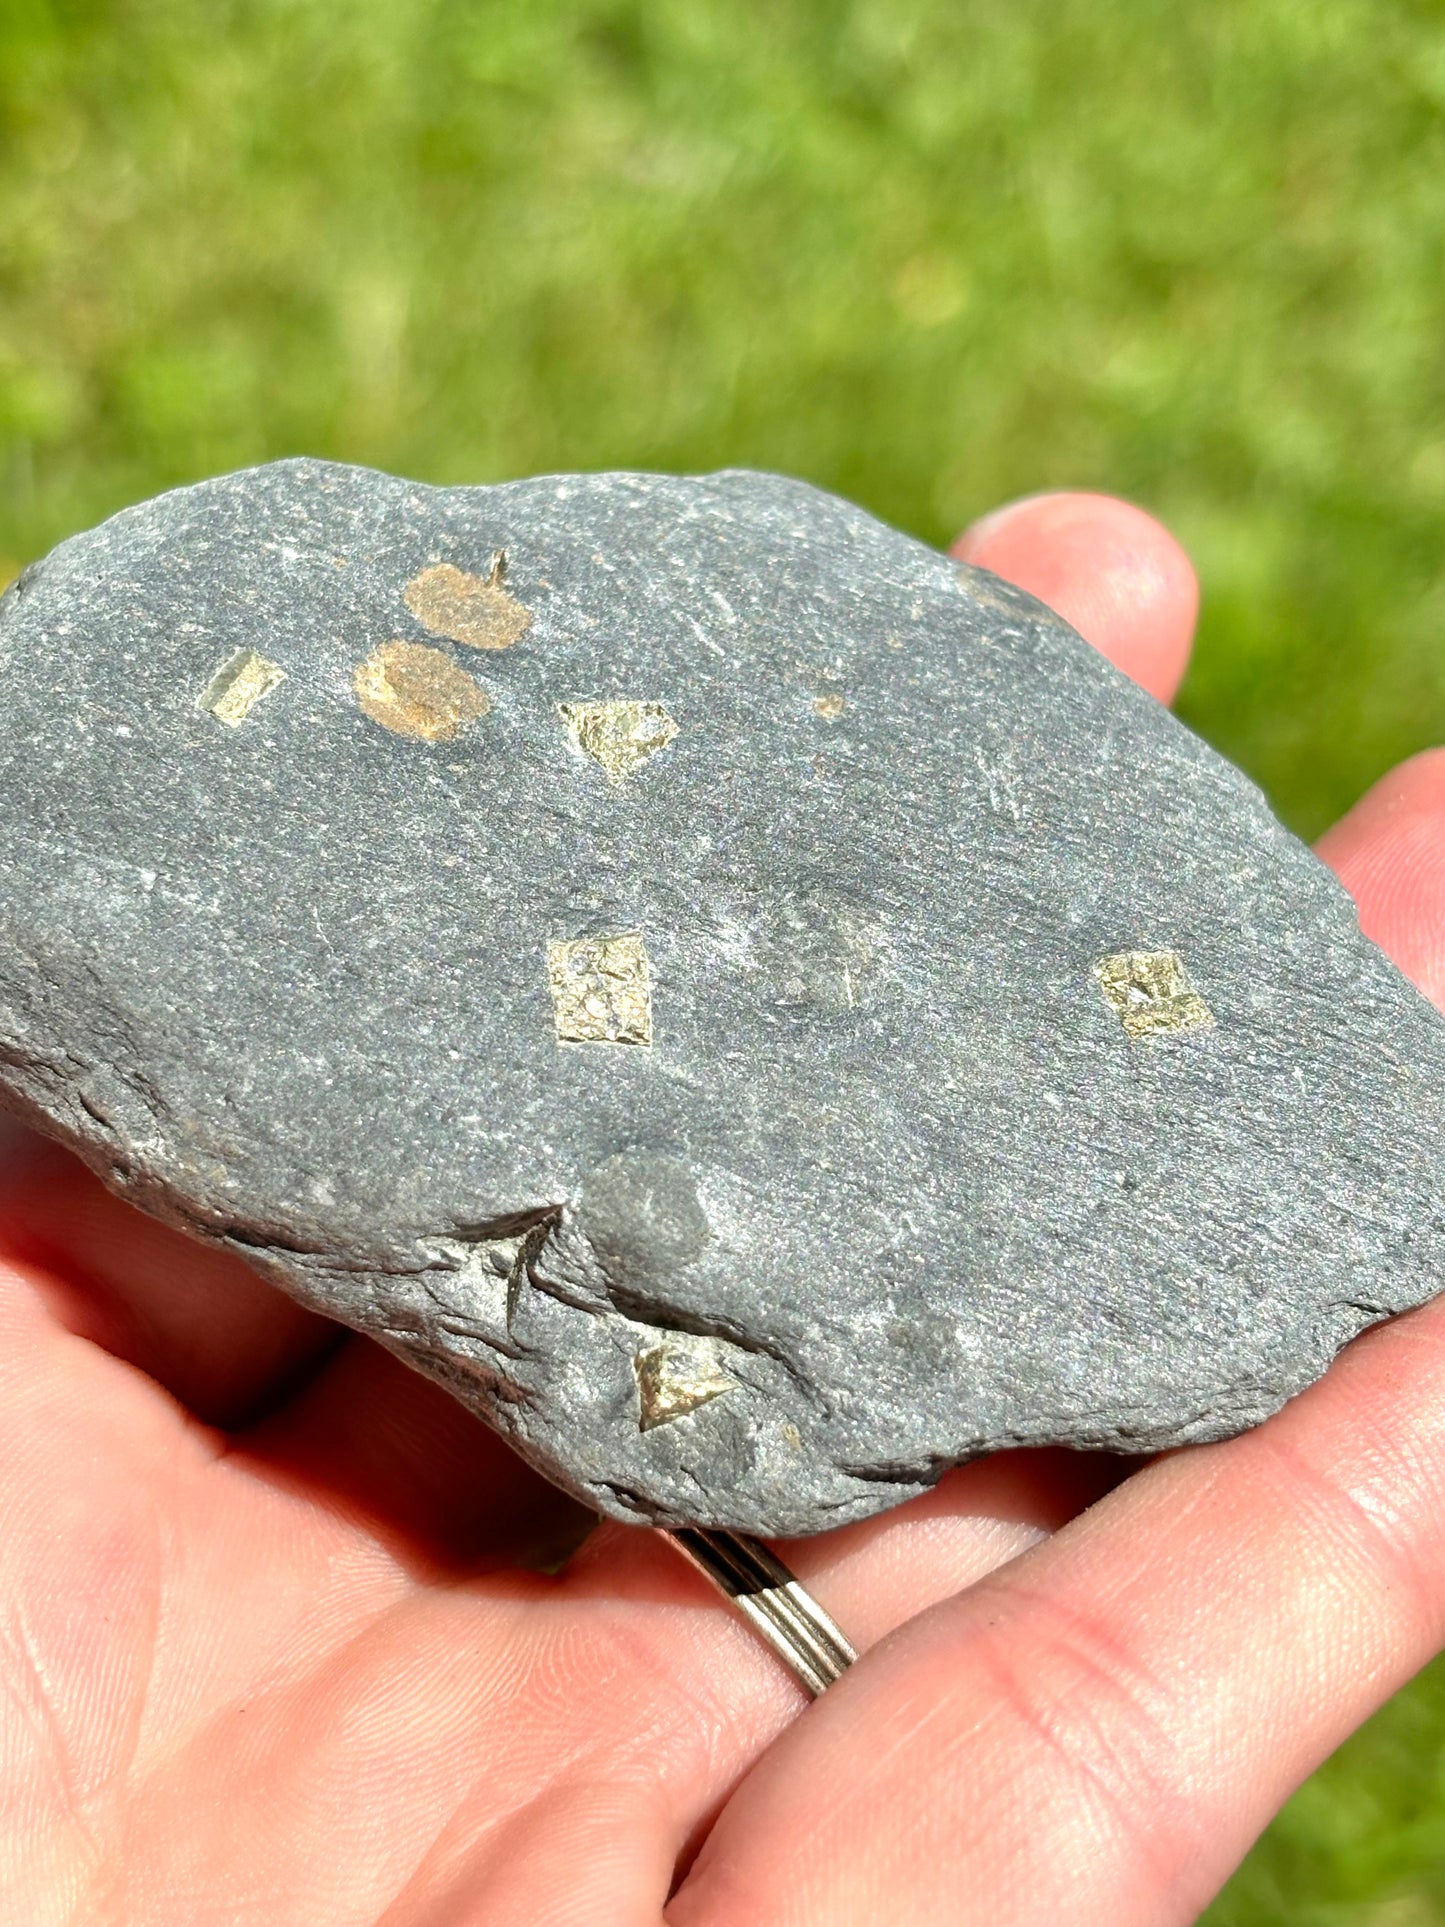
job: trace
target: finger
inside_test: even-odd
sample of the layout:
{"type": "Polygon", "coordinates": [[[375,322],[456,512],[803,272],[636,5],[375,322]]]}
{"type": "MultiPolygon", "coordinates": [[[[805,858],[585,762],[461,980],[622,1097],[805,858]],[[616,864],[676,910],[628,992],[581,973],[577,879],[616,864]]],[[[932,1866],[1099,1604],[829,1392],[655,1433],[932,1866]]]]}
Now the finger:
{"type": "MultiPolygon", "coordinates": [[[[564,1572],[565,1598],[582,1620],[627,1609],[642,1664],[633,1691],[640,1705],[679,1698],[684,1719],[706,1719],[713,1738],[676,1793],[673,1847],[680,1867],[687,1865],[736,1782],[806,1707],[806,1694],[733,1607],[688,1566],[661,1534],[610,1524],[590,1538],[564,1572]]],[[[1118,1478],[1117,1462],[1096,1455],[1021,1450],[955,1469],[931,1491],[879,1518],[815,1538],[778,1545],[793,1569],[838,1621],[856,1647],[865,1650],[910,1616],[958,1592],[1044,1538],[1118,1478]]]]}
{"type": "Polygon", "coordinates": [[[777,1542],[780,1555],[801,1580],[841,1604],[851,1641],[863,1652],[918,1612],[1000,1566],[1063,1526],[1134,1470],[1139,1462],[1105,1454],[1036,1449],[1007,1452],[956,1470],[929,1493],[899,1509],[814,1538],[777,1542]]]}
{"type": "Polygon", "coordinates": [[[951,552],[960,559],[992,571],[1032,593],[1066,619],[1109,660],[1162,701],[1172,700],[1187,666],[1198,609],[1198,583],[1187,555],[1163,525],[1139,508],[1109,496],[1077,491],[1033,496],[1008,505],[976,523],[956,540],[951,552]]]}
{"type": "Polygon", "coordinates": [[[36,1291],[61,1325],[146,1373],[197,1416],[210,1423],[240,1424],[305,1377],[334,1348],[341,1333],[333,1323],[289,1301],[236,1258],[174,1232],[110,1193],[77,1159],[45,1140],[29,1137],[0,1170],[0,1254],[9,1260],[11,1288],[36,1291]]]}
{"type": "MultiPolygon", "coordinates": [[[[1445,1302],[1440,1301],[1358,1340],[1322,1381],[1258,1431],[1222,1446],[1178,1454],[1149,1468],[1051,1541],[902,1628],[763,1759],[724,1814],[671,1913],[678,1927],[707,1927],[720,1920],[867,1922],[887,1902],[918,1921],[1067,1918],[1127,1925],[1192,1920],[1296,1784],[1438,1648],[1445,1630],[1445,1302]],[[834,1791],[821,1821],[798,1791],[822,1784],[834,1791]],[[1038,1853],[1038,1815],[1048,1815],[1049,1852],[1038,1853]]],[[[1362,923],[1429,987],[1438,985],[1440,892],[1445,846],[1445,758],[1429,754],[1392,773],[1321,844],[1357,893],[1362,923]]]]}
{"type": "Polygon", "coordinates": [[[1069,1919],[1080,1927],[1191,1922],[1286,1796],[1366,1715],[1426,1661],[1445,1633],[1445,1307],[1435,1305],[1370,1334],[1318,1385],[1254,1434],[1155,1463],[1045,1545],[911,1623],[865,1659],[767,1754],[719,1821],[671,1917],[678,1927],[728,1921],[868,1923],[890,1897],[895,1917],[953,1923],[1069,1919]]]}
{"type": "MultiPolygon", "coordinates": [[[[1021,1449],[953,1469],[932,1489],[880,1516],[814,1537],[773,1542],[790,1568],[810,1586],[820,1584],[857,1648],[864,1649],[925,1606],[952,1593],[1046,1536],[1116,1483],[1128,1462],[1097,1454],[1021,1449]]],[[[608,1525],[591,1538],[568,1568],[568,1580],[579,1594],[656,1593],[658,1565],[638,1566],[639,1544],[650,1536],[632,1526],[608,1525]]],[[[659,1564],[670,1584],[665,1589],[689,1614],[705,1608],[720,1621],[716,1630],[751,1681],[774,1680],[775,1663],[729,1606],[671,1552],[659,1564]]]]}
{"type": "Polygon", "coordinates": [[[1445,1009],[1445,750],[1435,749],[1416,756],[1384,776],[1319,842],[1317,849],[1357,899],[1362,928],[1435,1003],[1445,1009]]]}

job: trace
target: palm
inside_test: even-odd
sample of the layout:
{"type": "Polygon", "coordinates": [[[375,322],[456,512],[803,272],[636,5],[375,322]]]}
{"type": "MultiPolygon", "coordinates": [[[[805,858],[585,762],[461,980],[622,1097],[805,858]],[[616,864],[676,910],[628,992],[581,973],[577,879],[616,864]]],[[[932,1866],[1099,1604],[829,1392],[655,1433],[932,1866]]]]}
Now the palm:
{"type": "MultiPolygon", "coordinates": [[[[452,1927],[575,1922],[725,1927],[1071,1921],[1145,1927],[1190,1920],[1291,1785],[1437,1644],[1445,1539],[1435,1499],[1445,1454],[1445,1314],[1436,1306],[1362,1340],[1323,1384],[1250,1438],[1156,1462],[1085,1513],[1119,1469],[1064,1455],[1018,1455],[967,1468],[889,1518],[789,1549],[789,1557],[868,1655],[806,1718],[788,1676],[653,1534],[606,1527],[571,1554],[587,1521],[450,1401],[378,1351],[285,1304],[246,1272],[133,1216],[60,1154],[17,1149],[0,1203],[0,1303],[6,1323],[0,1422],[0,1686],[0,1918],[79,1927],[452,1927]]],[[[1187,647],[1190,591],[1160,531],[1119,506],[1054,498],[976,536],[974,555],[1042,590],[1158,694],[1173,687],[1187,647]]],[[[1427,987],[1436,987],[1445,776],[1421,758],[1335,832],[1329,854],[1361,895],[1368,922],[1427,987]]]]}
{"type": "Polygon", "coordinates": [[[518,1559],[563,1550],[582,1519],[446,1398],[371,1347],[280,1306],[247,1274],[143,1224],[57,1152],[26,1150],[7,1226],[21,1275],[10,1280],[13,1385],[0,1436],[10,1493],[7,1782],[28,1804],[26,1864],[16,1863],[6,1919],[142,1923],[511,1921],[656,1919],[680,1851],[798,1704],[797,1692],[650,1534],[600,1530],[558,1579],[519,1568],[518,1559]],[[54,1320],[94,1311],[97,1261],[120,1291],[140,1263],[152,1303],[172,1287],[228,1299],[226,1326],[186,1356],[191,1401],[232,1417],[230,1433],[201,1422],[154,1380],[54,1320]],[[241,1414],[264,1398],[266,1415],[246,1424],[241,1414]]]}
{"type": "MultiPolygon", "coordinates": [[[[489,1919],[535,1922],[570,1904],[603,1921],[666,1888],[676,1814],[721,1793],[730,1764],[715,1748],[722,1707],[706,1718],[647,1656],[662,1641],[683,1664],[696,1612],[667,1603],[691,1588],[666,1558],[612,1561],[601,1544],[560,1581],[516,1569],[517,1558],[564,1544],[573,1512],[445,1398],[360,1340],[343,1343],[232,1267],[142,1224],[58,1153],[27,1157],[7,1229],[24,1274],[9,1281],[9,1384],[0,1429],[8,1494],[5,1803],[27,1811],[0,1915],[29,1922],[395,1922],[449,1919],[480,1880],[489,1919]],[[54,1322],[95,1316],[100,1264],[105,1295],[137,1285],[153,1307],[172,1287],[226,1300],[226,1318],[185,1359],[191,1401],[232,1419],[230,1434],[200,1422],[151,1378],[54,1322]]],[[[776,1721],[791,1711],[789,1688],[773,1681],[776,1721]]],[[[135,1351],[145,1327],[108,1336],[135,1351]]]]}

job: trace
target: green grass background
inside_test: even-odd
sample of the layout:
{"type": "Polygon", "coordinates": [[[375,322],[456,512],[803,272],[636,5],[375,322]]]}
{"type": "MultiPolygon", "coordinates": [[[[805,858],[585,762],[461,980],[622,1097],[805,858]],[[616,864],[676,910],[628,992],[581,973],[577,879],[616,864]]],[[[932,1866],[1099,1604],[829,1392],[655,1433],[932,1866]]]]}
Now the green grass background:
{"type": "MultiPolygon", "coordinates": [[[[1128,493],[1166,518],[1197,556],[1205,592],[1199,652],[1181,704],[1187,718],[1258,778],[1295,828],[1316,833],[1393,760],[1445,737],[1445,12],[1415,0],[735,0],[0,0],[0,575],[127,501],[217,470],[304,450],[438,480],[489,480],[560,467],[767,465],[834,487],[932,541],[1012,494],[1066,484],[1128,493]]],[[[1445,1922],[1445,1672],[1428,1672],[1298,1795],[1209,1918],[1218,1927],[1270,1922],[1396,1927],[1445,1922]]]]}

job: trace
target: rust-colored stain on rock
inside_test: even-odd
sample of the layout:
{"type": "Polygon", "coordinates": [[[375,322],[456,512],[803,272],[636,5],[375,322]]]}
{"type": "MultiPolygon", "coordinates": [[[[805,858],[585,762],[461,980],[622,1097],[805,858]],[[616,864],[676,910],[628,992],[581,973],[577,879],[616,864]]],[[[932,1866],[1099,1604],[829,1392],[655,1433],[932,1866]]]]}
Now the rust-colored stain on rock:
{"type": "Polygon", "coordinates": [[[354,685],[358,703],[368,717],[397,735],[429,741],[450,741],[468,724],[485,715],[491,704],[484,690],[444,652],[426,645],[397,640],[382,645],[355,668],[354,685]]]}
{"type": "Polygon", "coordinates": [[[479,649],[500,650],[515,644],[531,625],[531,612],[504,589],[505,558],[499,555],[487,577],[466,572],[449,563],[439,563],[425,569],[407,583],[402,598],[413,615],[431,632],[479,649]]]}

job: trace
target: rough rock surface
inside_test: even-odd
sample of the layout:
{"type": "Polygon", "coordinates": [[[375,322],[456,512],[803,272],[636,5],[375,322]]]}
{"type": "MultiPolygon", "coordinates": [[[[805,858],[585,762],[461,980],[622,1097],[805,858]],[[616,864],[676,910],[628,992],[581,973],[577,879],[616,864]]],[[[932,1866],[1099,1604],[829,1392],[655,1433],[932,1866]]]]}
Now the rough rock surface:
{"type": "Polygon", "coordinates": [[[13,1102],[143,1207],[241,1253],[296,1296],[370,1333],[456,1392],[558,1481],[617,1517],[803,1533],[890,1507],[968,1455],[1031,1441],[1144,1450],[1246,1428],[1312,1379],[1363,1325],[1433,1294],[1441,1280],[1445,1025],[1358,931],[1349,901],[1246,781],[1032,600],[799,483],[759,475],[571,477],[448,491],[304,460],[221,479],[144,504],[59,547],[0,602],[0,1074],[13,1102]]]}

